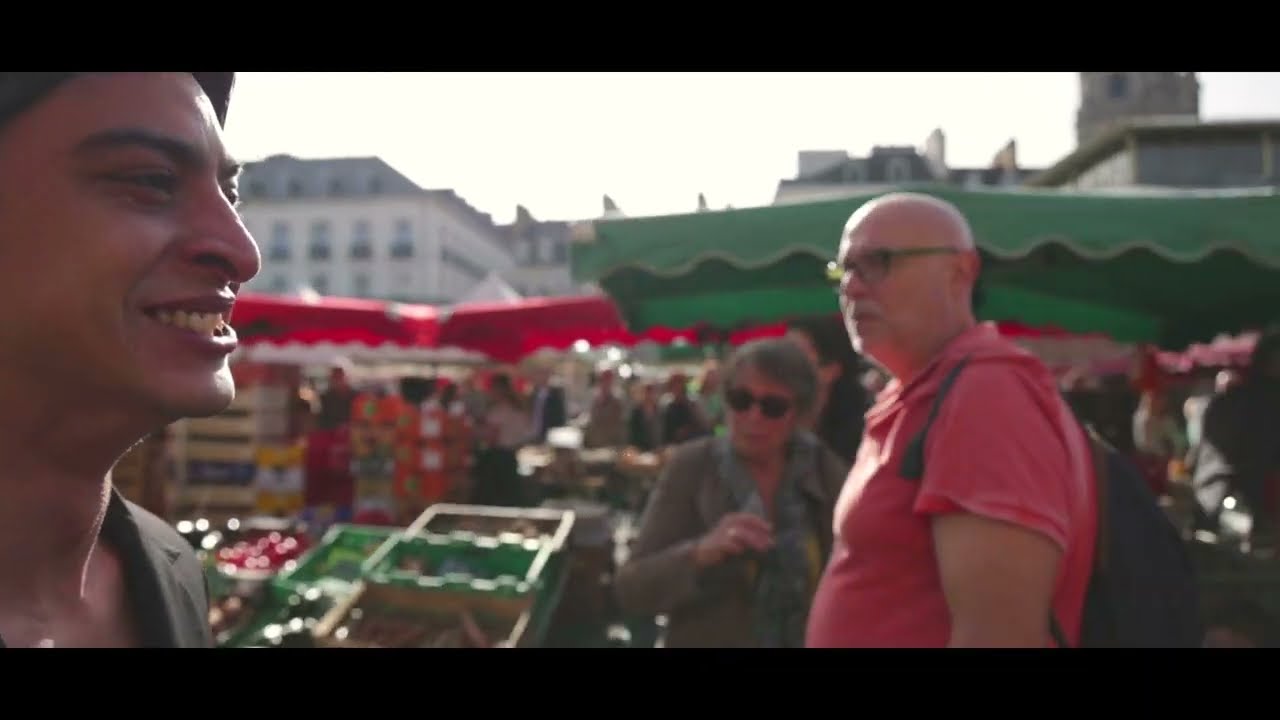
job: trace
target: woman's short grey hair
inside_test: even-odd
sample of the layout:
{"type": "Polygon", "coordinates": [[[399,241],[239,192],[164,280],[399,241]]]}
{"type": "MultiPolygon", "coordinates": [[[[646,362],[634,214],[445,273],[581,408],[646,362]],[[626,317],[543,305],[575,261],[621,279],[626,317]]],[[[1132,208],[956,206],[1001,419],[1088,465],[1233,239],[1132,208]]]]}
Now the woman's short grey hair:
{"type": "Polygon", "coordinates": [[[723,393],[736,386],[736,379],[743,368],[750,367],[772,381],[789,389],[793,397],[799,418],[807,416],[814,406],[817,398],[818,388],[817,372],[808,356],[793,340],[786,338],[767,338],[744,343],[730,357],[724,369],[723,393]]]}

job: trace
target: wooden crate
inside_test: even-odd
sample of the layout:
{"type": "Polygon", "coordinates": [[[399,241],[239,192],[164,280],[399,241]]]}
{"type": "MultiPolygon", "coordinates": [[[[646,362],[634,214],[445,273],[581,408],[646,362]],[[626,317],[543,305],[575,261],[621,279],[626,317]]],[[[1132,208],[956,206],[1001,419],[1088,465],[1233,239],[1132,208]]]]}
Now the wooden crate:
{"type": "Polygon", "coordinates": [[[229,412],[206,418],[191,419],[184,424],[183,430],[189,438],[212,437],[235,437],[248,439],[276,441],[288,435],[290,418],[289,413],[269,411],[251,413],[241,412],[229,412]]]}
{"type": "Polygon", "coordinates": [[[255,463],[257,450],[254,443],[241,440],[230,442],[194,440],[187,439],[184,446],[184,459],[188,461],[196,461],[226,463],[255,463]]]}
{"type": "Polygon", "coordinates": [[[375,605],[389,608],[398,612],[430,618],[452,619],[465,611],[470,611],[484,629],[503,628],[495,634],[499,639],[493,647],[527,647],[531,637],[527,632],[532,616],[532,597],[505,597],[484,593],[472,593],[368,583],[362,580],[356,584],[352,594],[334,607],[316,626],[315,633],[318,646],[333,648],[366,648],[383,646],[348,638],[343,631],[352,610],[361,606],[375,605]]]}
{"type": "Polygon", "coordinates": [[[204,517],[212,519],[216,517],[244,517],[252,512],[256,499],[256,490],[252,488],[243,488],[210,486],[208,487],[182,487],[177,494],[174,516],[182,518],[191,517],[204,517]]]}
{"type": "Polygon", "coordinates": [[[264,385],[237,389],[236,396],[228,409],[235,411],[264,412],[287,412],[290,405],[291,395],[293,391],[289,386],[279,385],[264,385]]]}

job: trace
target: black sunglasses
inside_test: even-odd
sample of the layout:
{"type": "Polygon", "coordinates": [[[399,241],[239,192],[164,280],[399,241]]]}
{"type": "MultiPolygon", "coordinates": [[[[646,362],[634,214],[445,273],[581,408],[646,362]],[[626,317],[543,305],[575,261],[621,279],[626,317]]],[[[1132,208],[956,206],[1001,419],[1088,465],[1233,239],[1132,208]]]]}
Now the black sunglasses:
{"type": "Polygon", "coordinates": [[[775,395],[765,395],[757,397],[745,389],[736,388],[726,391],[726,400],[732,410],[739,413],[745,413],[758,402],[764,416],[770,419],[778,419],[784,416],[791,410],[792,404],[790,400],[784,397],[775,395]]]}

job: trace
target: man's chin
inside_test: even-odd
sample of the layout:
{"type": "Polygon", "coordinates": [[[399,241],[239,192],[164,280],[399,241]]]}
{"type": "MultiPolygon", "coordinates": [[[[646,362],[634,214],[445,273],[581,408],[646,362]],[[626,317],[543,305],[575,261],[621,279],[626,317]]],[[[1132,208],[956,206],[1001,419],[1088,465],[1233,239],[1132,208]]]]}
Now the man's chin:
{"type": "Polygon", "coordinates": [[[210,417],[226,411],[235,398],[235,384],[228,369],[214,374],[192,379],[185,382],[170,383],[157,394],[166,414],[173,419],[210,417]]]}

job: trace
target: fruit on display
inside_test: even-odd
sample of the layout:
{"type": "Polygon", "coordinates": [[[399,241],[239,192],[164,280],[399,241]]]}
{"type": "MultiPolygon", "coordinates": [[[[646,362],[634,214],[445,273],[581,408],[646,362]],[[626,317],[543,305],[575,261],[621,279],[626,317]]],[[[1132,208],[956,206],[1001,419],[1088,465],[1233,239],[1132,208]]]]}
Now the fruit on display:
{"type": "Polygon", "coordinates": [[[471,612],[427,614],[413,613],[374,605],[366,606],[362,603],[348,613],[345,623],[334,632],[336,640],[387,648],[489,648],[497,646],[494,638],[502,636],[491,624],[487,625],[478,620],[471,612]]]}
{"type": "Polygon", "coordinates": [[[216,552],[216,559],[219,567],[227,572],[248,571],[261,571],[274,572],[280,570],[287,562],[297,559],[310,545],[305,535],[273,531],[247,532],[231,544],[221,546],[216,552]]]}
{"type": "Polygon", "coordinates": [[[260,641],[250,647],[283,648],[316,648],[314,630],[317,620],[313,618],[306,619],[295,617],[284,622],[270,624],[263,628],[260,641]]]}
{"type": "Polygon", "coordinates": [[[233,594],[218,599],[213,603],[208,615],[210,627],[213,635],[221,643],[227,636],[232,635],[247,625],[254,613],[254,603],[251,598],[237,594],[233,594]]]}
{"type": "Polygon", "coordinates": [[[314,629],[319,621],[333,606],[333,599],[316,588],[310,588],[303,592],[292,594],[285,600],[284,607],[276,612],[273,621],[263,626],[247,643],[251,647],[286,648],[299,647],[315,647],[314,629]]]}
{"type": "Polygon", "coordinates": [[[334,599],[317,588],[309,588],[304,591],[291,594],[281,603],[268,603],[241,596],[232,596],[219,600],[210,613],[210,625],[219,646],[280,647],[314,647],[314,629],[319,620],[333,607],[334,599]]]}

